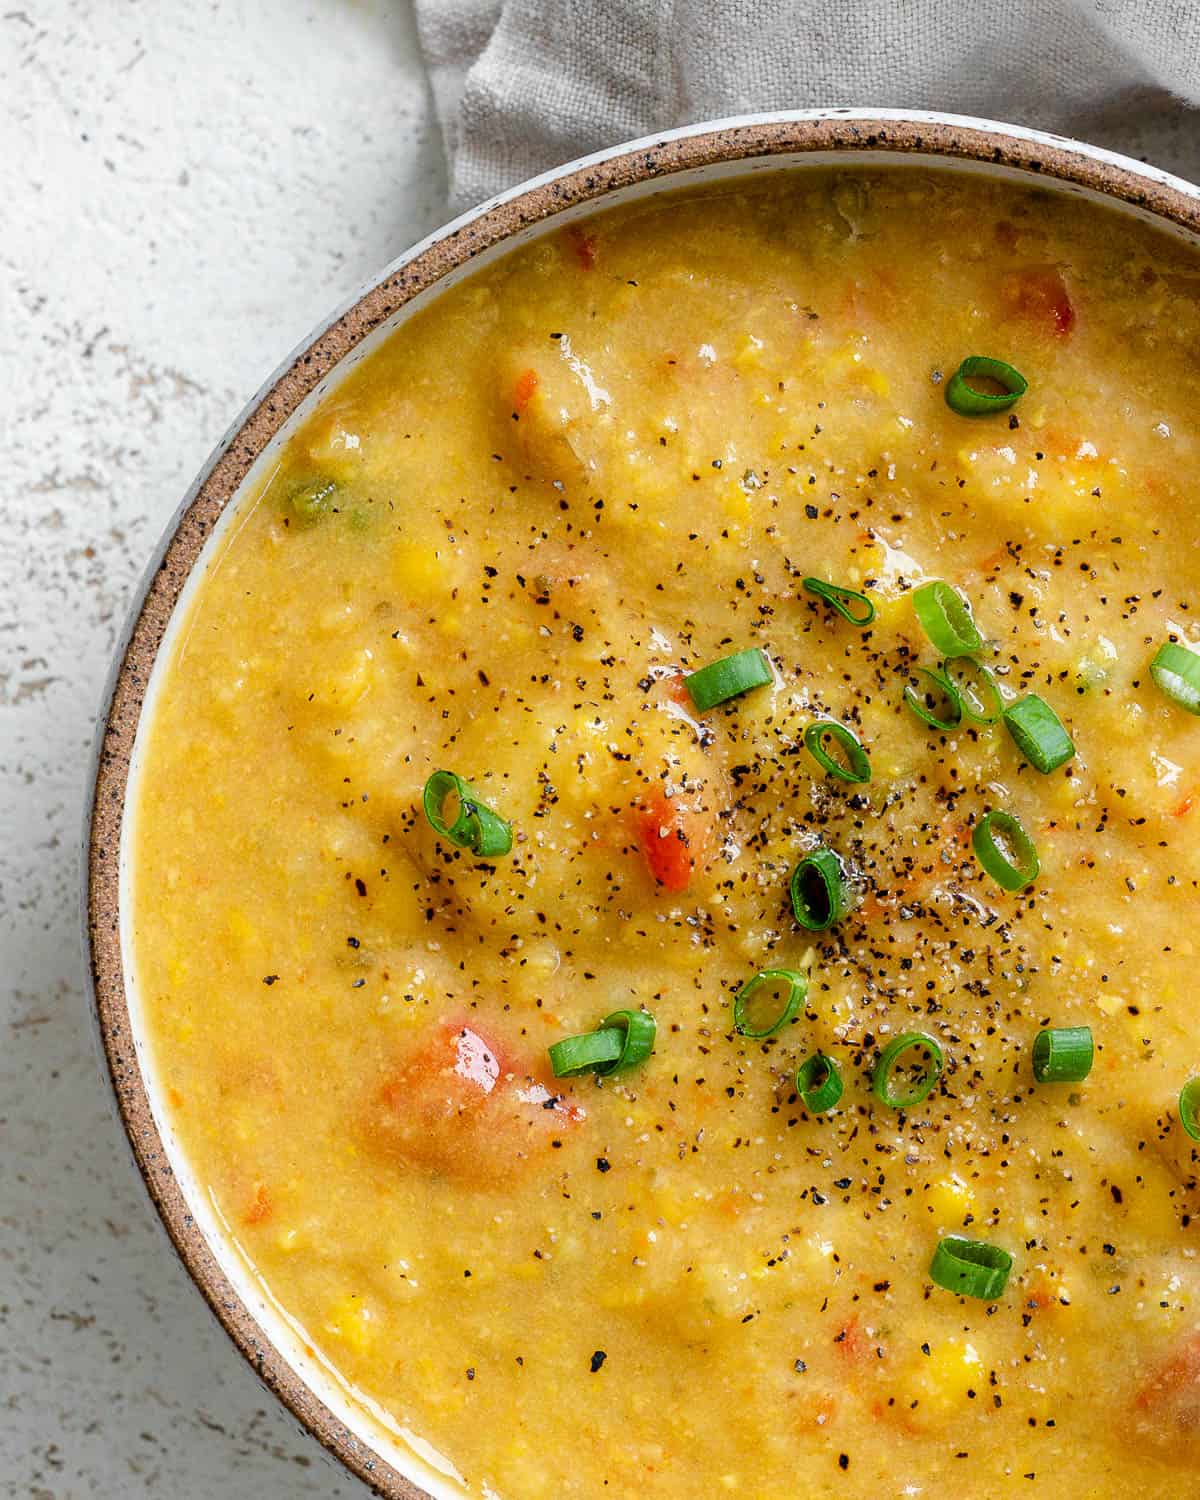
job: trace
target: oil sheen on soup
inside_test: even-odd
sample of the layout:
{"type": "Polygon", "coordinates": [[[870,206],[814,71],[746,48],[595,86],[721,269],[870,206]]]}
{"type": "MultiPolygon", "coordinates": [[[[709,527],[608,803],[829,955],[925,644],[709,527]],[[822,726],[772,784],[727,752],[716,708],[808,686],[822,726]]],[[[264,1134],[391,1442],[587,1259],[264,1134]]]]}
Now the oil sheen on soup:
{"type": "Polygon", "coordinates": [[[843,1497],[1176,1496],[1200,1463],[1200,1292],[1190,1078],[1200,1067],[1195,988],[1200,763],[1198,461],[1200,263],[1189,246],[1096,205],[965,175],[898,168],[828,176],[823,170],[647,201],[550,234],[478,273],[396,331],[304,422],[217,551],[179,633],[143,734],[132,855],[136,977],[174,1130],[257,1275],[343,1381],[443,1454],[471,1495],[537,1497],[843,1497]]]}

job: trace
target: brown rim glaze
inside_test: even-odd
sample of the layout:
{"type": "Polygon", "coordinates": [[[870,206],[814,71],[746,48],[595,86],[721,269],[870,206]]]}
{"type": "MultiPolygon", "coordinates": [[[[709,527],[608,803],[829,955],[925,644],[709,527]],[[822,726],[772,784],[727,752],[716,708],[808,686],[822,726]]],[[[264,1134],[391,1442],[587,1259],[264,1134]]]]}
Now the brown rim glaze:
{"type": "Polygon", "coordinates": [[[821,116],[775,117],[704,127],[627,147],[545,178],[453,226],[388,273],[310,341],[254,402],[212,458],[172,529],[135,610],[100,727],[87,848],[86,926],[100,1036],[122,1120],[143,1177],[173,1244],[213,1311],[264,1382],[329,1451],[377,1492],[396,1500],[428,1500],[428,1496],[343,1423],[318,1397],[272,1342],[228,1280],[190,1211],[155,1122],[133,1041],[120,943],[119,849],[132,752],[150,674],[181,591],[219,517],[272,437],[325,376],[371,332],[416,295],[515,233],[638,182],[663,181],[687,169],[748,158],[831,151],[883,151],[990,164],[1085,189],[1145,211],[1167,223],[1200,234],[1200,198],[1175,183],[1074,143],[949,119],[909,118],[835,110],[821,116]]]}

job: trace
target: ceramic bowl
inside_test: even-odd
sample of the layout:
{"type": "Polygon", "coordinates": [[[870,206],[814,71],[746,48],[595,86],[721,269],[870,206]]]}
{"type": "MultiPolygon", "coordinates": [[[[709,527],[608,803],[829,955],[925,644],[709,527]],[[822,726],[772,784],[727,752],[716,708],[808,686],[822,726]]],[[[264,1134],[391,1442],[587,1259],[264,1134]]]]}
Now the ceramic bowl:
{"type": "Polygon", "coordinates": [[[170,524],[138,594],[116,659],[99,726],[86,852],[86,924],[100,1038],[121,1118],[142,1175],[177,1252],[229,1335],[263,1380],[328,1450],[381,1494],[406,1500],[461,1494],[451,1473],[432,1451],[340,1382],[336,1372],[305,1348],[303,1336],[254,1277],[178,1147],[149,1058],[139,1001],[130,979],[127,806],[138,765],[139,730],[154,692],[157,664],[241,489],[254,484],[301,417],[398,324],[476,268],[515,246],[602,207],[698,182],[725,181],[764,170],[872,163],[945,164],[1107,202],[1188,235],[1200,236],[1200,190],[1154,169],[1088,145],[1006,125],[928,113],[839,109],[747,117],[698,125],[613,148],[552,171],[471,211],[405,253],[341,308],[273,375],[218,446],[170,524]]]}

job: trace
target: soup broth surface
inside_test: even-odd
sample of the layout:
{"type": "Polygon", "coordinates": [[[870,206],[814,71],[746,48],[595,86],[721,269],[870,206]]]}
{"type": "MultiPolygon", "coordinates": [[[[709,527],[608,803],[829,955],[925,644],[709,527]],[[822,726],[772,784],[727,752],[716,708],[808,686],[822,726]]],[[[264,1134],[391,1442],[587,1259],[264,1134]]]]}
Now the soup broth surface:
{"type": "MultiPolygon", "coordinates": [[[[346,1382],[446,1456],[471,1496],[540,1497],[1061,1497],[1176,1497],[1200,1465],[1200,1266],[1196,1258],[1197,1155],[1178,1118],[1178,1091],[1200,1064],[1195,978],[1200,722],[1156,686],[1148,665],[1162,642],[1200,643],[1198,259],[1190,247],[1092,204],[965,175],[899,168],[799,173],[646,200],[547,236],[474,275],[396,331],[304,422],[218,547],[165,664],[143,740],[131,843],[135,977],[174,1129],[257,1275],[346,1382]],[[951,714],[928,677],[943,663],[912,602],[935,579],[968,600],[1005,709],[1036,693],[1071,734],[1075,755],[1042,775],[1001,722],[933,729],[903,701],[951,714]],[[653,1055],[621,1073],[555,1078],[547,1049],[624,1009],[656,1018],[653,1055]],[[421,809],[424,784],[445,768],[512,828],[512,851],[485,858],[438,835],[421,809]],[[896,1110],[871,1091],[882,1049],[912,1030],[937,1042],[945,1070],[925,1099],[896,1110]],[[826,931],[805,931],[788,901],[791,870],[818,845],[839,856],[849,909],[826,931]],[[980,1240],[1013,1257],[1006,1286],[983,1300],[938,1286],[930,1262],[944,1235],[980,1240]],[[789,970],[808,991],[793,1018],[765,1039],[734,1030],[733,996],[760,970],[789,970]],[[1014,893],[982,869],[973,841],[988,810],[1014,815],[1036,847],[1041,873],[1014,893]],[[1029,383],[1013,406],[972,416],[950,409],[946,385],[967,355],[1005,360],[1029,383]],[[756,647],[771,681],[701,712],[686,674],[756,647]],[[1086,1079],[1037,1083],[1033,1039],[1061,1027],[1090,1027],[1095,1059],[1086,1079]],[[822,719],[850,727],[870,759],[868,782],[830,775],[804,745],[822,719]],[[794,1073],[816,1051],[836,1062],[845,1090],[832,1111],[805,1109],[794,1073]],[[804,586],[807,577],[845,585],[875,607],[862,629],[804,586]]],[[[749,1029],[762,1031],[784,995],[767,983],[752,1003],[749,1029]]]]}

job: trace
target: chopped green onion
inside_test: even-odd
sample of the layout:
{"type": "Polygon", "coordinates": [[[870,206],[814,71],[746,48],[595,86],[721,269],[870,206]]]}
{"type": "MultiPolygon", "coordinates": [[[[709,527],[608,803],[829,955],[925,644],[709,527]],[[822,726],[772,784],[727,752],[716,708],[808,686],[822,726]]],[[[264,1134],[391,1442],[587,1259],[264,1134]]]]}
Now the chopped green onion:
{"type": "Polygon", "coordinates": [[[626,1071],[644,1062],[652,1053],[657,1030],[655,1018],[646,1011],[620,1010],[610,1014],[596,1030],[564,1039],[550,1046],[548,1052],[555,1077],[567,1077],[589,1072],[607,1076],[626,1071]]]}
{"type": "Polygon", "coordinates": [[[653,1051],[657,1028],[657,1024],[653,1015],[643,1010],[624,1009],[616,1011],[605,1017],[602,1023],[603,1030],[616,1028],[623,1033],[623,1045],[619,1056],[612,1064],[596,1069],[603,1076],[624,1072],[644,1062],[653,1051]]]}
{"type": "Polygon", "coordinates": [[[929,699],[935,695],[929,693],[919,694],[910,684],[905,687],[903,697],[905,702],[922,722],[940,732],[950,732],[959,727],[962,721],[963,709],[962,697],[957,687],[946,676],[923,667],[913,669],[917,675],[928,679],[948,704],[951,716],[944,718],[937,716],[927,705],[929,699]]]}
{"type": "Polygon", "coordinates": [[[982,649],[983,642],[967,602],[960,593],[944,581],[936,580],[920,586],[912,595],[912,603],[919,622],[935,648],[946,658],[972,654],[982,649]]]}
{"type": "Polygon", "coordinates": [[[1052,707],[1036,694],[1027,694],[1003,712],[1004,723],[1022,755],[1042,774],[1048,774],[1070,760],[1075,753],[1075,744],[1052,707]]]}
{"type": "Polygon", "coordinates": [[[850,623],[861,628],[871,625],[876,616],[875,604],[864,593],[842,586],[832,584],[814,577],[805,577],[802,582],[804,588],[822,598],[850,623]]]}
{"type": "Polygon", "coordinates": [[[1036,1035],[1032,1057],[1034,1077],[1038,1083],[1079,1082],[1087,1077],[1093,1065],[1094,1045],[1091,1029],[1086,1026],[1044,1029],[1036,1035]]]}
{"type": "Polygon", "coordinates": [[[939,1286],[956,1294],[974,1297],[986,1301],[994,1301],[1003,1294],[1013,1265],[1012,1255],[998,1246],[960,1236],[946,1236],[938,1242],[930,1266],[929,1276],[939,1286]]]}
{"type": "Polygon", "coordinates": [[[969,654],[949,658],[943,665],[943,671],[947,680],[951,681],[959,692],[963,716],[983,726],[997,723],[1003,712],[1003,703],[998,685],[994,674],[969,654]],[[965,670],[973,674],[985,691],[981,692],[973,683],[969,685],[954,675],[954,670],[960,663],[965,665],[965,670]]]}
{"type": "Polygon", "coordinates": [[[556,1077],[569,1077],[588,1072],[614,1070],[621,1057],[627,1034],[616,1026],[566,1038],[550,1046],[548,1050],[552,1070],[556,1077]]]}
{"type": "Polygon", "coordinates": [[[895,1037],[884,1049],[872,1075],[872,1091],[881,1102],[892,1108],[900,1109],[921,1103],[933,1090],[943,1070],[943,1051],[936,1039],[924,1032],[908,1032],[895,1037]],[[925,1052],[927,1060],[922,1070],[914,1075],[906,1087],[896,1079],[896,1074],[907,1054],[918,1051],[925,1052]]]}
{"type": "Polygon", "coordinates": [[[1200,1141],[1200,1077],[1194,1076],[1186,1082],[1180,1092],[1178,1104],[1180,1122],[1185,1132],[1191,1139],[1200,1141]]]}
{"type": "Polygon", "coordinates": [[[426,818],[437,834],[458,846],[469,849],[481,858],[489,859],[510,852],[513,843],[511,825],[480,800],[476,791],[462,778],[452,772],[441,770],[432,774],[424,785],[423,806],[426,818]],[[449,798],[457,800],[453,821],[447,822],[444,811],[449,798]]]}
{"type": "Polygon", "coordinates": [[[846,726],[837,721],[825,720],[809,726],[804,735],[804,744],[812,756],[826,773],[846,782],[865,783],[871,780],[871,767],[868,755],[855,734],[846,726]],[[831,736],[845,753],[845,763],[833,758],[824,747],[825,735],[831,736]]]}
{"type": "Polygon", "coordinates": [[[820,1051],[806,1058],[798,1068],[795,1078],[795,1089],[802,1105],[810,1113],[821,1113],[832,1109],[839,1101],[843,1092],[843,1081],[836,1061],[820,1051]]]}
{"type": "Polygon", "coordinates": [[[732,1012],[734,1030],[741,1035],[754,1039],[768,1038],[779,1030],[798,1013],[807,995],[808,981],[804,974],[786,969],[760,971],[741,988],[734,997],[732,1012]],[[775,991],[785,986],[786,994],[781,1007],[765,1026],[755,1028],[748,1014],[751,999],[766,986],[775,991]]]}
{"type": "Polygon", "coordinates": [[[754,688],[770,684],[773,679],[769,663],[761,648],[750,648],[711,663],[685,677],[685,684],[697,710],[702,712],[754,688]]]}
{"type": "Polygon", "coordinates": [[[833,926],[845,912],[849,897],[849,888],[841,861],[835,852],[825,847],[818,847],[805,856],[795,867],[788,883],[793,912],[798,923],[807,930],[815,932],[824,931],[833,926]]]}
{"type": "Polygon", "coordinates": [[[984,814],[976,825],[972,837],[974,851],[984,871],[1006,890],[1013,892],[1019,891],[1030,885],[1040,872],[1040,863],[1035,845],[1017,818],[1004,810],[994,810],[984,814]]]}
{"type": "Polygon", "coordinates": [[[326,478],[318,478],[311,481],[297,483],[288,491],[287,502],[299,521],[305,526],[312,525],[329,509],[338,489],[336,482],[326,478]]]}
{"type": "Polygon", "coordinates": [[[947,405],[960,415],[982,415],[1007,410],[1028,390],[1028,382],[1014,367],[1002,361],[985,356],[970,356],[964,360],[946,385],[945,398],[947,405]],[[1004,388],[1000,394],[981,391],[970,384],[971,379],[989,378],[1004,388]]]}
{"type": "Polygon", "coordinates": [[[1110,674],[1108,662],[1100,662],[1085,655],[1076,662],[1073,674],[1073,678],[1076,692],[1081,696],[1102,685],[1108,680],[1110,674]]]}
{"type": "Polygon", "coordinates": [[[1150,665],[1150,671],[1153,679],[1162,692],[1176,703],[1193,714],[1200,714],[1200,654],[1176,643],[1165,643],[1158,650],[1150,665]]]}

